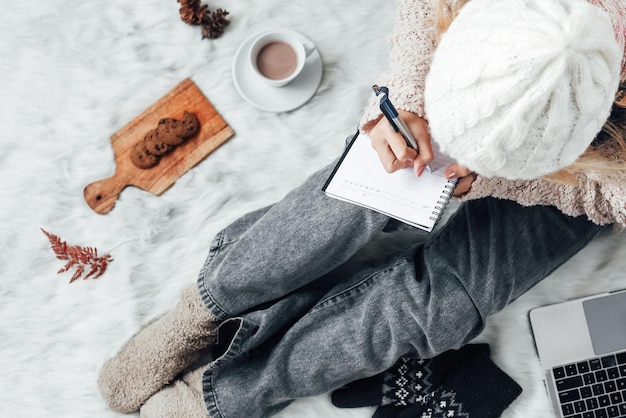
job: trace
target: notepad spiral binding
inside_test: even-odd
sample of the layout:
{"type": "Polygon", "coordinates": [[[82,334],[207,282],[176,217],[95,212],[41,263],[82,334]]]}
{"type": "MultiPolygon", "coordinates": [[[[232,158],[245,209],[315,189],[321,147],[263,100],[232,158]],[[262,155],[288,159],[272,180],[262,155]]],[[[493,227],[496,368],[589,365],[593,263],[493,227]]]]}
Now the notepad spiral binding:
{"type": "Polygon", "coordinates": [[[436,216],[429,219],[438,222],[445,210],[451,198],[455,188],[458,179],[453,179],[449,180],[445,187],[445,190],[441,193],[443,193],[440,197],[441,201],[436,201],[439,206],[435,206],[435,210],[431,213],[436,216]]]}

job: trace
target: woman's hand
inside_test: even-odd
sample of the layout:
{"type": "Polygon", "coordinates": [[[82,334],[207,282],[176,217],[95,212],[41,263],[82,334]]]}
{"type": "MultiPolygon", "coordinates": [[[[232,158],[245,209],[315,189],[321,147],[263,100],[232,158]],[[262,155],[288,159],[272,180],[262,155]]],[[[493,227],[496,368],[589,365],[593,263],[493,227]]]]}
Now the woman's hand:
{"type": "Polygon", "coordinates": [[[429,130],[427,122],[415,113],[399,110],[399,115],[405,123],[415,138],[419,148],[419,154],[412,148],[407,145],[403,137],[399,132],[395,132],[386,118],[382,118],[371,130],[369,134],[372,146],[376,151],[382,164],[386,171],[391,173],[400,169],[412,166],[417,176],[421,175],[425,168],[433,159],[433,155],[429,130]]]}
{"type": "Polygon", "coordinates": [[[477,175],[466,167],[462,166],[457,163],[450,165],[445,171],[444,174],[447,179],[459,178],[455,189],[453,195],[458,197],[464,194],[469,191],[474,180],[476,179],[477,175]]]}
{"type": "MultiPolygon", "coordinates": [[[[369,133],[372,146],[376,151],[383,166],[387,172],[393,172],[405,168],[413,166],[416,175],[420,176],[426,167],[433,159],[433,154],[430,135],[427,122],[415,113],[399,110],[399,115],[413,134],[419,146],[419,154],[412,148],[407,146],[405,141],[401,134],[394,131],[386,118],[380,119],[369,133]]],[[[449,179],[459,178],[453,196],[461,196],[470,190],[472,184],[476,177],[475,173],[457,163],[450,165],[443,174],[449,179]]]]}

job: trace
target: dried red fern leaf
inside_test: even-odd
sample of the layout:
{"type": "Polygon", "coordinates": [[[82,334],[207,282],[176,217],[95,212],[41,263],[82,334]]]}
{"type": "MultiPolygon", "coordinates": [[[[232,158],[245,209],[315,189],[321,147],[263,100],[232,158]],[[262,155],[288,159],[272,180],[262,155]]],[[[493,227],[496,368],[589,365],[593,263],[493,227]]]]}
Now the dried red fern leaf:
{"type": "Polygon", "coordinates": [[[59,274],[69,271],[73,268],[75,268],[74,272],[70,280],[70,284],[81,277],[85,280],[91,277],[95,279],[99,278],[105,271],[109,262],[113,261],[112,256],[108,253],[102,256],[98,256],[97,248],[74,245],[69,245],[57,236],[41,228],[42,232],[46,235],[57,258],[68,262],[56,273],[59,274]],[[90,270],[85,274],[87,266],[90,270]]]}

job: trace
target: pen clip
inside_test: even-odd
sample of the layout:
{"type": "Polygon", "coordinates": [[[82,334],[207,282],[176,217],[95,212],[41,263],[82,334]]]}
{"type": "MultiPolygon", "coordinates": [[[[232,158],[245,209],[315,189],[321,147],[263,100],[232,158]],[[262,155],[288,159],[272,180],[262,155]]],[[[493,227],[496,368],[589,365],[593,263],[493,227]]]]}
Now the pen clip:
{"type": "Polygon", "coordinates": [[[382,86],[382,87],[375,84],[372,87],[372,88],[376,95],[377,96],[381,94],[389,95],[388,94],[389,90],[388,89],[386,86],[382,86]]]}
{"type": "Polygon", "coordinates": [[[399,128],[393,119],[399,117],[399,115],[397,111],[389,99],[388,92],[389,94],[389,89],[385,86],[379,86],[375,84],[372,88],[376,95],[379,99],[379,106],[381,111],[387,119],[390,124],[395,132],[399,132],[399,128]]]}

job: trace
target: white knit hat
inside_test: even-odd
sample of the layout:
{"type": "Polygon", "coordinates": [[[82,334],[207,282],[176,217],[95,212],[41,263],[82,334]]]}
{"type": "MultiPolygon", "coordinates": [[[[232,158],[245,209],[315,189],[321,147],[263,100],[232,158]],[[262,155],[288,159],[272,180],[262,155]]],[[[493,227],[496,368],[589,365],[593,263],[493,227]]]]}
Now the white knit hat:
{"type": "Polygon", "coordinates": [[[623,50],[617,43],[610,19],[604,11],[584,0],[470,0],[462,9],[442,38],[435,52],[425,88],[425,110],[433,139],[443,151],[461,164],[487,177],[496,176],[512,179],[530,179],[554,172],[573,163],[591,143],[609,116],[618,86],[623,50]]]}

